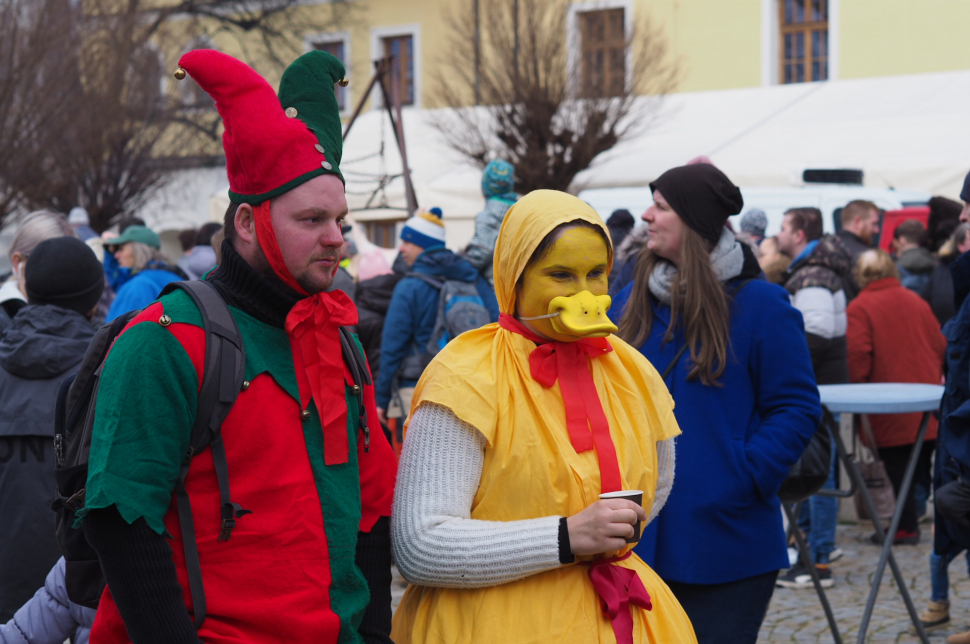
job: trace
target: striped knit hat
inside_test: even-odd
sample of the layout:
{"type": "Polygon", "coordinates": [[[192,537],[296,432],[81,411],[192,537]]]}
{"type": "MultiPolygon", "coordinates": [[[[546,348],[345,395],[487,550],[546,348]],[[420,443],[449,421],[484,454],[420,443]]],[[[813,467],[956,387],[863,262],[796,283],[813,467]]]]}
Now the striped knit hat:
{"type": "Polygon", "coordinates": [[[426,249],[445,245],[445,230],[442,218],[442,212],[440,208],[433,208],[428,212],[423,212],[407,220],[401,234],[401,239],[426,249]]]}

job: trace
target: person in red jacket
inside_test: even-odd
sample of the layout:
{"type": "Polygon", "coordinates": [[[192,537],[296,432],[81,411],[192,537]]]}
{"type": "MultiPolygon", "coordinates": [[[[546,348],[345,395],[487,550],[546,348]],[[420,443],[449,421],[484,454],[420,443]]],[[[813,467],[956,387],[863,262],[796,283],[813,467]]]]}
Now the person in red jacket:
{"type": "MultiPolygon", "coordinates": [[[[851,382],[893,382],[937,384],[941,382],[946,342],[930,306],[917,294],[903,287],[892,259],[884,250],[866,250],[858,260],[853,274],[862,292],[848,305],[848,362],[851,382]]],[[[872,428],[879,452],[898,498],[905,469],[913,447],[921,418],[921,413],[870,416],[872,428]]],[[[914,493],[915,483],[904,500],[897,500],[905,505],[895,542],[900,543],[917,543],[919,539],[918,518],[914,493]]],[[[917,469],[917,479],[923,478],[929,484],[930,460],[937,434],[937,419],[931,418],[917,469]]]]}

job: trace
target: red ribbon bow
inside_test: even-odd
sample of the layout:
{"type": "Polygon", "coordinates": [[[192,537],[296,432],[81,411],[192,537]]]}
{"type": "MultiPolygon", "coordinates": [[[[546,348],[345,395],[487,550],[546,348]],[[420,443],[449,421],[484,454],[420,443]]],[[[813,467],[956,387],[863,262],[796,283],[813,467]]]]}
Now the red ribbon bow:
{"type": "MultiPolygon", "coordinates": [[[[352,301],[341,290],[330,293],[315,293],[299,301],[287,315],[285,328],[290,340],[301,397],[301,405],[305,410],[309,403],[307,390],[315,401],[323,429],[325,464],[330,465],[345,463],[349,461],[349,444],[346,400],[343,394],[345,368],[342,355],[338,326],[358,324],[358,313],[352,301]]],[[[297,293],[308,295],[286,268],[270,219],[270,204],[268,200],[254,207],[257,237],[270,265],[283,282],[297,293]]]]}
{"type": "Polygon", "coordinates": [[[629,550],[625,555],[606,559],[600,559],[582,563],[589,566],[589,577],[600,599],[602,611],[611,621],[615,636],[618,644],[633,644],[633,633],[632,604],[648,611],[652,610],[651,598],[635,570],[612,564],[627,559],[633,553],[629,550]]]}
{"type": "Polygon", "coordinates": [[[567,427],[573,447],[579,453],[596,448],[601,478],[601,491],[605,493],[623,489],[615,447],[610,432],[609,424],[600,401],[586,358],[594,359],[613,350],[606,338],[589,338],[571,342],[549,342],[541,339],[510,315],[502,314],[499,321],[500,326],[536,342],[539,346],[531,352],[529,359],[531,376],[545,388],[552,387],[558,379],[566,411],[567,427]]]}

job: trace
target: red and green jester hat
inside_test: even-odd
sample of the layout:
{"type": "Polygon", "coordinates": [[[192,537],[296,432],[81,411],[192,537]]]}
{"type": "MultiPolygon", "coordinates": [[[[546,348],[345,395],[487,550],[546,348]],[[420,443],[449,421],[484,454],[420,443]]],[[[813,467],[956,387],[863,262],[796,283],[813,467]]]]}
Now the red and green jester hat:
{"type": "MultiPolygon", "coordinates": [[[[317,50],[303,55],[286,70],[281,80],[279,97],[258,73],[237,59],[214,50],[194,50],[180,57],[178,77],[187,72],[214,100],[225,127],[223,137],[232,202],[253,205],[257,240],[275,274],[292,290],[304,296],[287,315],[285,329],[290,355],[266,358],[279,344],[264,334],[250,337],[240,324],[247,347],[247,369],[250,356],[285,365],[291,360],[296,383],[299,401],[270,380],[255,378],[248,392],[243,392],[223,426],[234,497],[247,509],[246,490],[256,486],[264,498],[263,510],[240,518],[230,541],[218,544],[204,529],[209,515],[197,511],[196,530],[209,615],[198,634],[204,642],[325,642],[337,644],[361,641],[356,630],[368,601],[367,585],[354,564],[357,531],[369,532],[380,517],[390,515],[397,461],[377,422],[373,386],[364,386],[364,404],[371,429],[367,446],[363,432],[356,431],[357,409],[352,378],[342,356],[338,327],[357,324],[357,309],[342,291],[308,294],[286,268],[270,216],[270,200],[327,172],[343,179],[339,167],[342,149],[341,126],[333,85],[344,77],[344,66],[332,55],[317,50]],[[266,473],[257,462],[233,461],[232,434],[266,447],[265,429],[275,425],[274,434],[282,435],[292,423],[295,430],[289,465],[266,473]],[[305,546],[269,548],[264,540],[247,538],[246,522],[305,546]],[[288,481],[287,498],[269,500],[280,481],[288,481]],[[306,507],[297,517],[273,507],[306,507]],[[237,581],[243,570],[249,580],[258,570],[259,583],[237,581]],[[293,499],[293,490],[304,490],[300,499],[293,499]],[[246,402],[255,390],[261,398],[246,402]]],[[[216,480],[195,467],[207,468],[201,456],[194,460],[186,484],[200,486],[200,505],[216,480]]],[[[185,588],[178,547],[173,548],[181,582],[185,588]]]]}

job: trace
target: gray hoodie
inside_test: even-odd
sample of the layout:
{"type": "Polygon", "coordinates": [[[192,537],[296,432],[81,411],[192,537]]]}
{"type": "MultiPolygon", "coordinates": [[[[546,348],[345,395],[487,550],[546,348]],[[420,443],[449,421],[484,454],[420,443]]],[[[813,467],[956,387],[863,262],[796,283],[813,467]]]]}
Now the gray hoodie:
{"type": "Polygon", "coordinates": [[[0,338],[0,488],[0,623],[6,622],[37,591],[61,554],[55,536],[54,515],[48,504],[53,498],[55,489],[53,439],[54,408],[58,389],[64,378],[76,370],[96,329],[80,313],[54,306],[29,304],[20,309],[0,338]]]}

